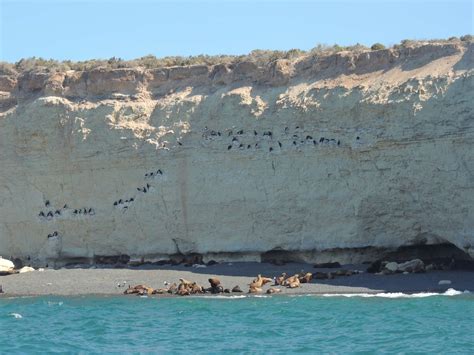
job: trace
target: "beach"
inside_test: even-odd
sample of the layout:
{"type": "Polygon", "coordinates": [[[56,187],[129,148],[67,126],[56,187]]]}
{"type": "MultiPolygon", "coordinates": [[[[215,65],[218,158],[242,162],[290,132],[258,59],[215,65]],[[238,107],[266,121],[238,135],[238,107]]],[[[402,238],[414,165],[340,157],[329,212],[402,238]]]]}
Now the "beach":
{"type": "MultiPolygon", "coordinates": [[[[245,295],[248,291],[248,285],[258,274],[272,278],[284,272],[291,275],[301,272],[335,272],[337,268],[316,269],[311,264],[293,263],[279,266],[266,263],[240,262],[238,263],[222,263],[204,267],[166,266],[145,265],[138,267],[119,267],[78,265],[70,268],[50,269],[0,277],[0,283],[4,292],[0,297],[55,295],[66,296],[89,295],[121,295],[128,286],[143,284],[156,289],[164,287],[164,282],[179,283],[179,278],[194,281],[205,287],[209,287],[208,278],[213,277],[219,278],[224,288],[232,289],[237,284],[245,295]]],[[[291,289],[279,286],[283,294],[330,294],[402,292],[407,293],[432,292],[443,292],[450,288],[462,291],[466,290],[474,291],[474,271],[432,271],[421,273],[378,275],[365,272],[367,265],[342,265],[341,269],[362,271],[350,276],[338,276],[333,279],[313,280],[309,283],[303,284],[298,288],[291,289]],[[449,280],[451,283],[438,284],[442,280],[449,280]]],[[[263,287],[264,292],[272,286],[268,284],[263,287]]],[[[227,295],[237,295],[232,293],[227,295]]]]}

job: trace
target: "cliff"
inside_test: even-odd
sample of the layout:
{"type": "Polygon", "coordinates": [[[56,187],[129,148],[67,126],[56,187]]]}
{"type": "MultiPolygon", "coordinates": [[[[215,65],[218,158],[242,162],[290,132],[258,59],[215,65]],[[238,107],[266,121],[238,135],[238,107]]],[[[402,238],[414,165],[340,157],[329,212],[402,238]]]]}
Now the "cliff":
{"type": "Polygon", "coordinates": [[[0,76],[0,255],[28,259],[37,264],[97,260],[104,256],[128,255],[133,259],[156,261],[174,254],[203,254],[205,259],[259,260],[282,254],[308,261],[320,260],[359,261],[370,260],[402,246],[450,244],[474,258],[474,123],[473,42],[447,41],[374,51],[343,52],[317,56],[308,55],[289,60],[281,59],[262,65],[249,61],[232,64],[203,65],[149,69],[136,68],[53,71],[39,69],[0,76]]]}

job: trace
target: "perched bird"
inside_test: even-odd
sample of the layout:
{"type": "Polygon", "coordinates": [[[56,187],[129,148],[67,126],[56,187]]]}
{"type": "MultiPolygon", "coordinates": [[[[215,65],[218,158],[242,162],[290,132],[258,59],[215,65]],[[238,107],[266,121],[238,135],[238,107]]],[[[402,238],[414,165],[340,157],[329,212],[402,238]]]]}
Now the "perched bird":
{"type": "Polygon", "coordinates": [[[45,207],[49,207],[50,206],[50,202],[51,201],[47,200],[45,202],[45,207]]]}
{"type": "Polygon", "coordinates": [[[39,214],[39,217],[45,217],[45,215],[43,211],[42,210],[39,214]]]}
{"type": "Polygon", "coordinates": [[[118,204],[116,200],[113,204],[114,206],[118,206],[116,205],[118,204]]]}
{"type": "Polygon", "coordinates": [[[282,144],[279,140],[278,142],[280,149],[282,146],[282,144]]]}
{"type": "Polygon", "coordinates": [[[232,145],[229,145],[227,148],[229,151],[232,147],[232,145]]]}
{"type": "Polygon", "coordinates": [[[238,135],[242,135],[243,134],[243,130],[241,130],[237,132],[238,135]]]}

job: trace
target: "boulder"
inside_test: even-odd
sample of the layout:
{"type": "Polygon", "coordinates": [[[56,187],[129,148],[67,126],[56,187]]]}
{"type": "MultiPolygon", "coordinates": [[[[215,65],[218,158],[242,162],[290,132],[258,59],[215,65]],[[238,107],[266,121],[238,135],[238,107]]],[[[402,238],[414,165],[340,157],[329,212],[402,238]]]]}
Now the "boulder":
{"type": "Polygon", "coordinates": [[[424,272],[425,270],[425,266],[423,261],[419,259],[415,259],[399,264],[398,265],[398,271],[405,272],[405,271],[413,273],[424,272]]]}
{"type": "Polygon", "coordinates": [[[340,268],[341,266],[342,265],[338,262],[330,262],[326,263],[318,263],[314,265],[314,268],[340,268]]]}
{"type": "Polygon", "coordinates": [[[7,259],[2,259],[4,258],[0,257],[0,272],[10,272],[14,270],[14,266],[15,267],[13,262],[7,259]]]}
{"type": "Polygon", "coordinates": [[[19,273],[23,273],[35,271],[35,269],[29,266],[26,266],[22,267],[19,271],[19,273]]]}
{"type": "Polygon", "coordinates": [[[398,271],[398,263],[394,262],[390,262],[385,265],[385,269],[386,269],[394,273],[398,271]]]}

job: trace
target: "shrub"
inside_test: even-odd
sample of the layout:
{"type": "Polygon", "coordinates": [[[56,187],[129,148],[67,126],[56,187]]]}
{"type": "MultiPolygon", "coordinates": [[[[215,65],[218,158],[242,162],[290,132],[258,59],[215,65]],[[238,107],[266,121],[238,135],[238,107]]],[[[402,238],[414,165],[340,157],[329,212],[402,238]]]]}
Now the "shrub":
{"type": "Polygon", "coordinates": [[[380,50],[385,49],[385,46],[382,44],[380,43],[376,43],[372,45],[370,49],[373,50],[380,50]]]}
{"type": "Polygon", "coordinates": [[[469,41],[474,41],[474,36],[469,34],[468,35],[464,35],[460,37],[460,40],[462,41],[471,42],[469,41]]]}

